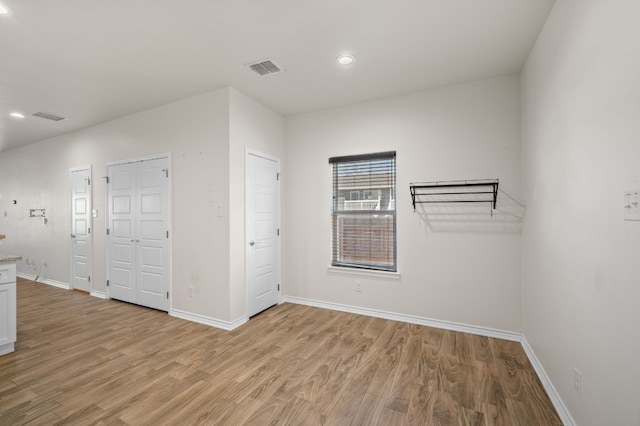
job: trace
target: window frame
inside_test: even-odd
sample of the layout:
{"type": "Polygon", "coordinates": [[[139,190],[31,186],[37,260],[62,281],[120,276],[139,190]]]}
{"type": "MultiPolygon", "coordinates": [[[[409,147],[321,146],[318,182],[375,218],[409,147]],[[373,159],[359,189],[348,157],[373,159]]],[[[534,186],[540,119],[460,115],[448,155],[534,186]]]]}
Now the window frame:
{"type": "MultiPolygon", "coordinates": [[[[349,268],[358,270],[378,272],[397,273],[397,216],[396,203],[393,203],[393,210],[388,209],[397,196],[396,151],[388,151],[368,154],[336,157],[328,159],[332,169],[331,246],[331,268],[349,268]],[[379,186],[368,186],[358,183],[358,189],[362,195],[367,191],[377,192],[380,197],[379,205],[389,196],[384,209],[380,206],[375,210],[366,210],[363,203],[359,209],[347,208],[345,202],[341,207],[340,185],[343,181],[340,177],[349,176],[356,181],[358,173],[363,175],[365,181],[370,178],[369,184],[379,186]],[[346,226],[343,222],[349,220],[357,224],[351,226],[356,235],[352,240],[342,237],[346,226]],[[348,260],[340,249],[350,242],[353,244],[356,260],[348,260]],[[385,248],[385,244],[374,244],[374,236],[380,237],[383,232],[390,232],[390,237],[383,239],[390,247],[385,248]],[[350,175],[340,175],[350,168],[357,171],[350,175]],[[361,250],[362,245],[368,243],[368,250],[361,250]],[[363,225],[358,220],[364,221],[369,220],[369,225],[363,225]],[[378,260],[386,256],[389,262],[378,260]],[[382,252],[375,249],[379,247],[383,247],[382,252]],[[385,194],[384,188],[388,188],[389,192],[385,194]],[[385,225],[384,221],[389,219],[389,223],[385,225]],[[388,177],[383,176],[388,173],[388,177]]],[[[342,187],[342,192],[354,190],[342,187]]]]}

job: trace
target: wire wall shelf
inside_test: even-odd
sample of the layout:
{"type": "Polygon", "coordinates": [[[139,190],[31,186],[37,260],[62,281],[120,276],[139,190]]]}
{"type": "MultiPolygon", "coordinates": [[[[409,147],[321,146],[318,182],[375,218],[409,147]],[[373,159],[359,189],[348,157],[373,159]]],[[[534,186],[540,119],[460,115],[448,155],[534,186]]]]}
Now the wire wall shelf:
{"type": "Polygon", "coordinates": [[[438,204],[461,203],[489,203],[491,210],[491,216],[496,208],[498,193],[499,179],[485,179],[483,180],[438,181],[434,182],[424,182],[410,183],[410,190],[414,211],[417,204],[438,204]]]}

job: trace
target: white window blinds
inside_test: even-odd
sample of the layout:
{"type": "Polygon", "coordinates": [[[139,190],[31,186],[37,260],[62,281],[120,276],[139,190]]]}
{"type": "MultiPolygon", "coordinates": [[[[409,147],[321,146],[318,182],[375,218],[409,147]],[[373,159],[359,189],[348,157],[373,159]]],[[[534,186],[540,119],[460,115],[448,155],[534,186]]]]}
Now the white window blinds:
{"type": "Polygon", "coordinates": [[[397,271],[396,254],[396,152],[383,152],[356,156],[334,157],[329,159],[333,172],[332,179],[333,191],[332,214],[332,265],[389,271],[397,271]]]}

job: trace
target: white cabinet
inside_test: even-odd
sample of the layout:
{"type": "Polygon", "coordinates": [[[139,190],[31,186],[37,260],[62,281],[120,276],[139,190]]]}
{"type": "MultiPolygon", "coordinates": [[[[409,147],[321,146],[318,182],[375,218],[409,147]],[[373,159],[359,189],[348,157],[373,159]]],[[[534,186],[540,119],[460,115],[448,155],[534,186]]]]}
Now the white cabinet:
{"type": "Polygon", "coordinates": [[[16,313],[16,265],[13,263],[0,263],[0,356],[14,351],[14,344],[16,341],[17,318],[16,313]]]}

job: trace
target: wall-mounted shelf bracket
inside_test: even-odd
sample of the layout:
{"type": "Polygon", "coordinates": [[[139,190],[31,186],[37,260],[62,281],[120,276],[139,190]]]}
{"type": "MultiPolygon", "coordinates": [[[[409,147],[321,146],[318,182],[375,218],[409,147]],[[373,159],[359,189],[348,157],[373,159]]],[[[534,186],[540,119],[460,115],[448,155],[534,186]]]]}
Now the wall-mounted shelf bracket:
{"type": "Polygon", "coordinates": [[[437,204],[460,203],[490,203],[491,207],[491,215],[496,207],[499,179],[486,179],[484,180],[446,181],[428,182],[410,183],[410,189],[413,207],[415,211],[417,204],[437,204]]]}

